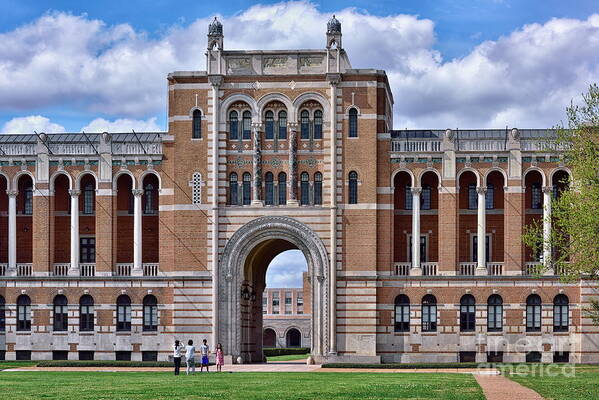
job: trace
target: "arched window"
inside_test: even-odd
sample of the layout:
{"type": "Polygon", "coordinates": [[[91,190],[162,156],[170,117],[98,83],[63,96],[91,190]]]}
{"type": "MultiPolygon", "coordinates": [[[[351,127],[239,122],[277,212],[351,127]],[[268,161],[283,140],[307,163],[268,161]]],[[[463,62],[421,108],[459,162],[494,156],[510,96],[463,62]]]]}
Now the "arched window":
{"type": "Polygon", "coordinates": [[[143,331],[157,331],[158,323],[158,311],[157,300],[155,296],[151,295],[146,295],[143,300],[143,331]]]}
{"type": "Polygon", "coordinates": [[[274,203],[274,177],[272,173],[273,172],[267,172],[265,175],[265,205],[273,205],[274,203]]]}
{"type": "Polygon", "coordinates": [[[194,172],[192,175],[192,179],[191,183],[192,189],[192,204],[201,204],[201,187],[202,183],[201,174],[200,172],[194,172]]]}
{"type": "Polygon", "coordinates": [[[229,115],[229,139],[232,140],[237,140],[239,137],[239,128],[238,115],[237,111],[231,111],[229,115]]]}
{"type": "Polygon", "coordinates": [[[323,118],[323,114],[321,110],[316,110],[314,113],[314,139],[322,139],[322,132],[323,118]]]}
{"type": "Polygon", "coordinates": [[[309,139],[310,135],[310,128],[309,113],[307,110],[303,110],[300,115],[300,124],[301,122],[300,131],[301,129],[300,138],[303,139],[309,139]]]}
{"type": "Polygon", "coordinates": [[[91,295],[83,295],[80,299],[80,311],[79,315],[80,321],[80,331],[94,331],[94,301],[91,295]]]}
{"type": "Polygon", "coordinates": [[[410,304],[408,296],[402,294],[395,297],[395,319],[394,332],[409,332],[410,328],[410,304]]]}
{"type": "Polygon", "coordinates": [[[413,206],[413,197],[410,185],[405,185],[404,190],[405,190],[404,207],[405,210],[412,210],[413,206]]]}
{"type": "Polygon", "coordinates": [[[68,303],[67,298],[63,295],[58,295],[54,297],[53,306],[53,327],[54,331],[68,331],[68,303]]]}
{"type": "Polygon", "coordinates": [[[531,208],[534,209],[541,209],[542,207],[542,194],[541,185],[537,183],[533,183],[531,187],[531,208]]]}
{"type": "Polygon", "coordinates": [[[280,111],[278,115],[279,129],[278,139],[287,139],[287,112],[285,111],[280,111]]]}
{"type": "Polygon", "coordinates": [[[25,186],[24,193],[24,206],[23,210],[25,215],[32,215],[33,213],[33,190],[32,185],[29,181],[25,186]]]}
{"type": "Polygon", "coordinates": [[[232,205],[238,205],[238,178],[237,173],[233,172],[230,174],[229,181],[229,204],[232,205]]]}
{"type": "Polygon", "coordinates": [[[435,296],[431,295],[425,295],[422,300],[422,319],[421,323],[423,332],[435,332],[437,328],[437,304],[435,296]]]}
{"type": "Polygon", "coordinates": [[[468,187],[468,208],[471,209],[477,209],[478,197],[477,198],[476,184],[469,184],[468,187]]]}
{"type": "Polygon", "coordinates": [[[494,209],[494,185],[492,184],[488,184],[487,187],[487,191],[485,197],[485,203],[486,209],[494,209]]]}
{"type": "Polygon", "coordinates": [[[246,111],[244,112],[243,113],[243,131],[242,135],[243,140],[247,140],[251,139],[251,113],[250,111],[246,111]]]}
{"type": "Polygon", "coordinates": [[[317,205],[322,205],[322,173],[318,172],[317,171],[314,175],[314,204],[317,205]]]}
{"type": "Polygon", "coordinates": [[[31,302],[30,298],[26,295],[20,295],[17,300],[17,331],[31,331],[31,302]]]}
{"type": "Polygon", "coordinates": [[[95,192],[93,183],[88,182],[84,185],[83,196],[83,214],[93,214],[94,210],[94,198],[95,192]]]}
{"type": "Polygon", "coordinates": [[[154,214],[155,212],[155,188],[153,184],[151,183],[147,183],[144,187],[144,214],[154,214]]]}
{"type": "Polygon", "coordinates": [[[423,185],[422,189],[421,200],[421,209],[426,210],[430,210],[431,206],[431,189],[430,185],[423,185]]]}
{"type": "Polygon", "coordinates": [[[309,176],[307,172],[302,172],[300,176],[300,199],[301,205],[308,205],[310,204],[309,197],[309,176]]]}
{"type": "Polygon", "coordinates": [[[503,323],[503,302],[501,296],[495,294],[488,297],[487,312],[487,332],[501,332],[503,323]]]}
{"type": "Polygon", "coordinates": [[[358,202],[358,175],[356,171],[351,171],[349,174],[349,183],[348,187],[349,195],[349,204],[357,204],[358,202]]]}
{"type": "Polygon", "coordinates": [[[251,201],[251,175],[249,172],[245,172],[242,177],[243,178],[242,187],[242,204],[245,205],[250,205],[251,201]]]}
{"type": "Polygon", "coordinates": [[[273,111],[268,110],[265,114],[265,139],[270,140],[274,139],[274,115],[273,111]]]}
{"type": "Polygon", "coordinates": [[[120,295],[117,299],[117,331],[131,331],[131,302],[130,298],[126,295],[120,295]]]}
{"type": "Polygon", "coordinates": [[[553,307],[553,328],[554,332],[567,332],[569,328],[569,300],[567,296],[563,294],[559,294],[554,298],[553,307]]]}
{"type": "Polygon", "coordinates": [[[278,174],[278,204],[281,205],[285,205],[286,203],[286,193],[287,195],[286,186],[286,180],[287,178],[286,173],[282,172],[278,174]]]}
{"type": "Polygon", "coordinates": [[[475,299],[472,295],[468,294],[461,297],[460,303],[460,328],[462,332],[469,332],[475,330],[475,299]]]}
{"type": "Polygon", "coordinates": [[[358,137],[358,114],[357,109],[353,108],[352,107],[349,111],[349,132],[348,136],[351,137],[358,137]]]}
{"type": "Polygon", "coordinates": [[[0,295],[0,332],[4,332],[6,328],[6,322],[5,305],[5,301],[4,297],[0,295]]]}
{"type": "Polygon", "coordinates": [[[541,299],[537,294],[533,294],[527,297],[526,304],[526,332],[537,332],[541,331],[541,299]]]}
{"type": "Polygon", "coordinates": [[[193,111],[193,123],[192,138],[195,139],[200,139],[201,137],[201,120],[202,118],[201,111],[197,109],[193,111]]]}

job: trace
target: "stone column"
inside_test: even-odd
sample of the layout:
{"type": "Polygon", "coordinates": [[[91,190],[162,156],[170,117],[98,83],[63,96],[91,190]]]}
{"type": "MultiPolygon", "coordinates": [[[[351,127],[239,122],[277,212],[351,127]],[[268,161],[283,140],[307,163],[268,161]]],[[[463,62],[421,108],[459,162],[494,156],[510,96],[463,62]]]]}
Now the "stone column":
{"type": "Polygon", "coordinates": [[[412,197],[412,267],[409,275],[422,275],[422,271],[420,259],[420,196],[422,188],[420,187],[411,187],[412,197]]]}
{"type": "Polygon", "coordinates": [[[17,263],[16,259],[17,253],[16,226],[16,202],[18,191],[16,190],[7,190],[8,200],[9,200],[8,215],[8,267],[7,276],[17,276],[17,263]]]}
{"type": "Polygon", "coordinates": [[[68,273],[69,276],[80,276],[79,259],[79,200],[80,190],[69,190],[71,208],[70,213],[71,213],[70,218],[70,265],[68,273]]]}
{"type": "Polygon", "coordinates": [[[134,238],[133,242],[134,248],[134,253],[133,268],[131,274],[133,276],[143,276],[142,253],[142,197],[143,191],[140,189],[133,189],[132,191],[134,198],[134,238]]]}
{"type": "Polygon", "coordinates": [[[477,187],[477,238],[477,266],[475,272],[476,275],[487,275],[486,258],[486,187],[477,187]]]}
{"type": "Polygon", "coordinates": [[[553,188],[550,186],[542,187],[543,195],[543,258],[544,274],[553,274],[552,267],[552,262],[551,233],[552,225],[551,223],[552,205],[551,205],[553,188]]]}
{"type": "MultiPolygon", "coordinates": [[[[210,75],[209,80],[211,87],[211,94],[213,102],[212,109],[212,139],[211,143],[212,147],[211,152],[212,159],[211,168],[212,194],[212,200],[211,204],[212,208],[211,216],[212,223],[210,241],[211,245],[212,269],[212,338],[214,347],[219,340],[218,297],[220,283],[219,280],[219,252],[218,247],[219,225],[219,202],[218,198],[219,184],[218,174],[219,158],[219,125],[220,101],[219,88],[223,81],[223,75],[210,75]]],[[[218,72],[220,73],[220,55],[218,72]]],[[[226,351],[230,354],[231,348],[226,351]]]]}
{"type": "Polygon", "coordinates": [[[252,206],[263,206],[262,191],[261,189],[262,185],[262,168],[261,145],[260,135],[261,133],[261,123],[252,123],[253,139],[253,191],[252,206]]]}
{"type": "Polygon", "coordinates": [[[288,180],[288,197],[287,204],[293,206],[298,206],[299,204],[297,198],[297,128],[298,124],[293,122],[288,124],[289,132],[289,142],[288,149],[289,153],[288,180]]]}

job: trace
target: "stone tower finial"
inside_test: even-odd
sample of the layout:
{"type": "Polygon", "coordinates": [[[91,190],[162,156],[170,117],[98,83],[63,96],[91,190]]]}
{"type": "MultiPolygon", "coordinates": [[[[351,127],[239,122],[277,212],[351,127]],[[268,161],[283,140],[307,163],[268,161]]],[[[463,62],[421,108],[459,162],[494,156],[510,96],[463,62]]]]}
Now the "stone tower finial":
{"type": "Polygon", "coordinates": [[[327,33],[326,31],[327,39],[327,50],[334,46],[338,48],[342,48],[341,39],[342,35],[341,30],[341,24],[339,20],[337,20],[334,14],[327,24],[327,33]]]}
{"type": "Polygon", "coordinates": [[[341,25],[340,21],[336,19],[335,15],[333,15],[331,19],[328,21],[327,26],[327,33],[341,33],[341,25]]]}
{"type": "Polygon", "coordinates": [[[222,23],[218,20],[216,16],[215,16],[213,21],[209,24],[208,31],[208,49],[211,50],[216,46],[218,50],[223,50],[223,37],[224,39],[223,31],[223,27],[222,23]]]}

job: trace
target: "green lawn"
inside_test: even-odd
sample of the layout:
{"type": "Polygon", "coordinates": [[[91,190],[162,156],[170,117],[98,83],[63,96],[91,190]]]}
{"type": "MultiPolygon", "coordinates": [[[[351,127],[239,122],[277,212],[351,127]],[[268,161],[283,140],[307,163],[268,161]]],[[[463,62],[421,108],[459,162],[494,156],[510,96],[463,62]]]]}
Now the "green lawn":
{"type": "Polygon", "coordinates": [[[482,392],[470,374],[415,374],[409,373],[393,374],[371,373],[217,373],[175,376],[170,373],[148,372],[13,372],[0,372],[0,397],[12,400],[33,399],[89,400],[108,399],[240,399],[268,399],[273,400],[298,399],[434,399],[457,400],[484,399],[482,392]]]}
{"type": "Polygon", "coordinates": [[[304,354],[300,355],[289,355],[271,356],[267,357],[267,361],[289,361],[302,360],[306,360],[309,355],[307,354],[304,354]]]}
{"type": "MultiPolygon", "coordinates": [[[[599,366],[581,365],[576,367],[573,376],[566,376],[562,374],[557,374],[554,376],[549,376],[544,368],[540,374],[538,370],[522,374],[512,370],[512,374],[505,374],[513,380],[538,392],[540,395],[549,400],[582,400],[599,399],[599,366]]],[[[560,371],[560,365],[550,368],[549,372],[556,373],[560,371]]],[[[568,366],[565,372],[571,373],[572,369],[568,366]]]]}

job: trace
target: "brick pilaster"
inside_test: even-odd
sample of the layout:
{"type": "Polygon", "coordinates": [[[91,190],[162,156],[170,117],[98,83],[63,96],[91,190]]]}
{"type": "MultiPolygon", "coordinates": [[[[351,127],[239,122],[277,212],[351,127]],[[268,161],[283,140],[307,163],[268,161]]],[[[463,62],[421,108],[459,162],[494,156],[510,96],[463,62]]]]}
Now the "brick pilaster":
{"type": "Polygon", "coordinates": [[[523,246],[521,237],[523,232],[524,193],[521,193],[520,187],[511,186],[505,194],[504,207],[504,251],[505,273],[509,275],[517,275],[521,274],[523,263],[523,246]]]}
{"type": "Polygon", "coordinates": [[[50,200],[48,195],[47,184],[37,186],[33,201],[32,232],[32,239],[34,244],[32,247],[32,255],[33,271],[36,273],[47,273],[51,270],[50,261],[50,200]]]}
{"type": "Polygon", "coordinates": [[[439,274],[450,274],[454,275],[457,268],[457,249],[458,243],[457,239],[458,235],[457,231],[458,225],[457,211],[458,205],[458,195],[454,187],[448,185],[456,184],[452,182],[447,182],[447,186],[443,186],[439,191],[439,210],[438,214],[439,238],[439,274]]]}
{"type": "Polygon", "coordinates": [[[106,183],[101,183],[99,192],[96,196],[96,202],[95,206],[96,214],[95,224],[96,240],[96,272],[103,275],[112,271],[114,262],[113,257],[113,200],[114,196],[110,194],[111,192],[110,184],[106,183]]]}

